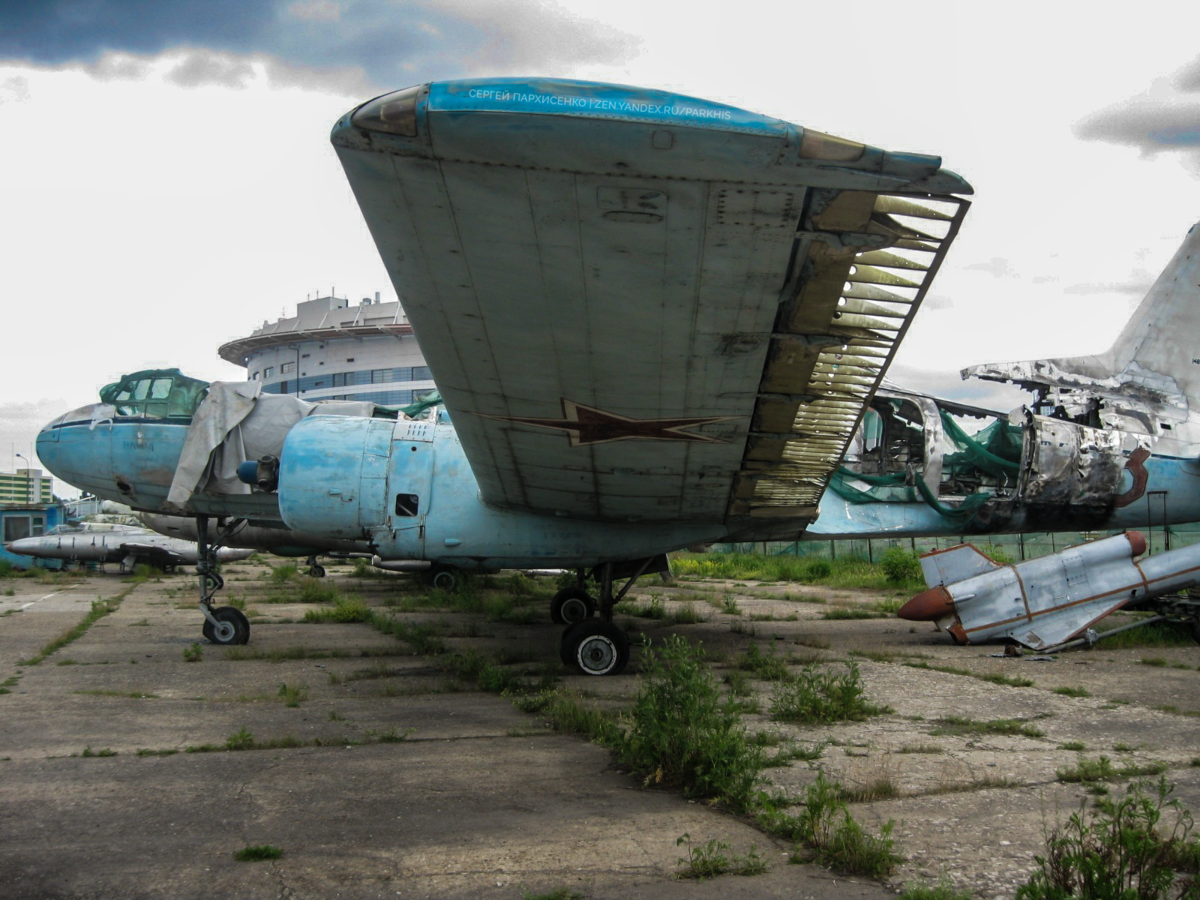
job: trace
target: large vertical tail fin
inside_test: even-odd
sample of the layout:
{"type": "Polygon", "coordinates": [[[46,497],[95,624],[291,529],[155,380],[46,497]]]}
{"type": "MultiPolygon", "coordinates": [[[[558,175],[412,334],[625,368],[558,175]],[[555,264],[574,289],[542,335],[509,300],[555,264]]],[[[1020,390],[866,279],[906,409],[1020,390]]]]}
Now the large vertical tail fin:
{"type": "Polygon", "coordinates": [[[1029,390],[1063,389],[1084,391],[1103,396],[1133,396],[1185,408],[1187,398],[1200,399],[1200,346],[1189,338],[1200,334],[1200,222],[1190,229],[1179,249],[1147,293],[1109,350],[1096,355],[1006,363],[995,363],[972,366],[962,371],[962,376],[1017,383],[1029,390]]]}

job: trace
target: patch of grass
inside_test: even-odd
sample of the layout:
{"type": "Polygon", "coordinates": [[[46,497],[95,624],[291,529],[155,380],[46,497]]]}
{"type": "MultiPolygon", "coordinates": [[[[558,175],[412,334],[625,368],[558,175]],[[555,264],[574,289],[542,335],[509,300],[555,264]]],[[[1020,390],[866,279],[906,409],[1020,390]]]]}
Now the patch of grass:
{"type": "Polygon", "coordinates": [[[903,859],[895,850],[895,842],[891,836],[895,823],[891,819],[883,825],[879,835],[870,835],[851,817],[840,785],[819,773],[816,781],[807,788],[803,811],[793,818],[773,810],[759,816],[758,823],[767,830],[798,841],[807,852],[799,851],[791,858],[797,862],[814,861],[842,874],[865,875],[879,879],[889,874],[903,859]]]}
{"type": "Polygon", "coordinates": [[[18,661],[17,665],[26,666],[37,665],[56,651],[79,639],[100,619],[116,611],[134,587],[130,587],[109,599],[93,601],[90,610],[79,623],[42,647],[40,651],[29,659],[18,661]]]}
{"type": "Polygon", "coordinates": [[[771,714],[776,720],[802,724],[825,724],[842,721],[860,721],[872,716],[891,712],[890,707],[874,704],[866,700],[857,664],[850,662],[845,673],[821,671],[815,666],[805,667],[801,673],[789,683],[780,686],[772,700],[771,714]]]}
{"type": "Polygon", "coordinates": [[[303,684],[285,684],[281,685],[277,695],[285,706],[293,708],[299,707],[300,702],[308,699],[308,687],[303,684]]]}
{"type": "Polygon", "coordinates": [[[1058,824],[1047,838],[1045,855],[1036,856],[1037,869],[1026,883],[1018,888],[1015,900],[1056,900],[1070,897],[1093,898],[1136,898],[1144,900],[1173,897],[1196,897],[1198,888],[1196,876],[1200,871],[1200,846],[1192,834],[1193,818],[1178,800],[1170,797],[1175,787],[1162,778],[1155,782],[1136,782],[1129,784],[1123,798],[1099,797],[1090,812],[1084,802],[1066,823],[1058,824]]]}
{"type": "Polygon", "coordinates": [[[685,833],[676,840],[676,846],[683,846],[687,855],[677,860],[677,864],[681,867],[677,877],[703,880],[727,873],[745,876],[759,875],[767,871],[765,858],[757,852],[756,845],[752,845],[747,855],[728,854],[730,849],[729,843],[713,839],[702,845],[693,844],[690,833],[685,833]]]}
{"type": "Polygon", "coordinates": [[[194,643],[183,649],[183,657],[186,662],[200,662],[203,658],[203,647],[198,643],[194,643]]]}
{"type": "Polygon", "coordinates": [[[623,738],[623,732],[610,713],[585,705],[583,696],[577,691],[561,688],[554,688],[512,697],[514,705],[523,711],[536,714],[546,719],[554,730],[584,735],[600,744],[616,748],[623,738]]]}
{"type": "Polygon", "coordinates": [[[840,786],[839,790],[842,798],[849,803],[869,802],[886,799],[892,799],[900,796],[900,791],[897,785],[887,775],[878,777],[874,780],[855,787],[840,786]]]}
{"type": "Polygon", "coordinates": [[[864,620],[890,617],[890,613],[871,608],[839,605],[831,608],[821,613],[821,618],[825,620],[864,620]]]}
{"type": "Polygon", "coordinates": [[[968,891],[959,891],[954,888],[952,883],[944,873],[936,883],[919,884],[914,882],[906,883],[904,890],[900,894],[897,900],[972,900],[972,894],[968,891]]]}
{"type": "Polygon", "coordinates": [[[561,888],[545,893],[537,894],[527,891],[523,893],[523,900],[584,900],[585,895],[567,888],[561,888]]]}
{"type": "Polygon", "coordinates": [[[283,563],[272,567],[268,577],[271,583],[277,585],[283,585],[298,577],[298,566],[294,563],[283,563]]]}
{"type": "Polygon", "coordinates": [[[302,603],[336,603],[342,598],[336,584],[331,583],[324,579],[306,577],[301,580],[301,588],[297,600],[302,603]]]}
{"type": "Polygon", "coordinates": [[[792,675],[785,661],[777,655],[776,643],[772,642],[769,653],[764,655],[756,644],[752,643],[746,651],[735,658],[734,664],[739,670],[751,672],[756,678],[767,681],[784,682],[792,680],[792,675]]]}
{"type": "Polygon", "coordinates": [[[660,647],[647,649],[643,656],[639,690],[629,713],[629,729],[617,749],[621,759],[648,782],[681,789],[686,796],[714,800],[740,812],[752,808],[764,765],[764,752],[750,741],[738,715],[722,702],[717,682],[705,662],[705,651],[678,636],[669,636],[660,647]]]}
{"type": "Polygon", "coordinates": [[[898,754],[919,754],[936,755],[945,753],[945,749],[936,745],[924,744],[917,744],[913,745],[905,745],[894,751],[898,754]]]}
{"type": "Polygon", "coordinates": [[[1065,742],[1059,745],[1059,749],[1070,751],[1081,752],[1086,751],[1086,746],[1083,742],[1077,741],[1068,741],[1070,742],[1065,742]]]}
{"type": "Polygon", "coordinates": [[[1053,689],[1053,693],[1074,698],[1087,698],[1091,696],[1089,691],[1083,687],[1061,687],[1053,689]]]}
{"type": "Polygon", "coordinates": [[[1097,629],[1102,639],[1096,646],[1096,650],[1113,650],[1155,648],[1188,647],[1195,645],[1189,628],[1175,623],[1159,621],[1105,637],[1105,630],[1111,630],[1129,622],[1120,620],[1116,617],[1111,617],[1098,625],[1097,629]]]}
{"type": "Polygon", "coordinates": [[[1009,676],[997,673],[995,674],[974,675],[979,679],[989,683],[1013,687],[1031,687],[1035,686],[1035,682],[1027,678],[1016,676],[1009,676]]]}
{"type": "Polygon", "coordinates": [[[1116,780],[1122,778],[1150,775],[1158,775],[1166,771],[1167,763],[1155,761],[1140,764],[1134,763],[1126,763],[1117,768],[1107,756],[1102,755],[1095,759],[1082,758],[1075,766],[1060,768],[1055,773],[1059,781],[1067,783],[1092,783],[1116,780]]]}
{"type": "Polygon", "coordinates": [[[281,858],[284,854],[283,850],[272,845],[261,845],[247,846],[233,853],[235,860],[242,862],[269,861],[281,858]]]}
{"type": "Polygon", "coordinates": [[[1044,738],[1044,732],[1022,720],[1012,719],[1002,719],[983,721],[955,716],[949,716],[936,719],[936,727],[929,733],[934,736],[943,735],[957,735],[980,734],[1018,736],[1033,738],[1044,738]]]}
{"type": "Polygon", "coordinates": [[[411,645],[418,655],[439,655],[447,653],[450,649],[443,639],[437,635],[433,626],[428,623],[410,623],[396,617],[375,613],[367,620],[380,632],[390,634],[411,645]]]}
{"type": "Polygon", "coordinates": [[[116,751],[107,748],[93,751],[90,746],[84,749],[80,755],[83,758],[95,758],[112,757],[118,755],[116,751]]]}
{"type": "Polygon", "coordinates": [[[1164,668],[1168,666],[1168,661],[1162,657],[1150,657],[1140,659],[1139,662],[1142,665],[1160,668],[1164,668]]]}
{"type": "Polygon", "coordinates": [[[372,612],[360,598],[338,597],[333,608],[310,609],[306,611],[303,619],[304,623],[358,623],[368,621],[372,612]]]}

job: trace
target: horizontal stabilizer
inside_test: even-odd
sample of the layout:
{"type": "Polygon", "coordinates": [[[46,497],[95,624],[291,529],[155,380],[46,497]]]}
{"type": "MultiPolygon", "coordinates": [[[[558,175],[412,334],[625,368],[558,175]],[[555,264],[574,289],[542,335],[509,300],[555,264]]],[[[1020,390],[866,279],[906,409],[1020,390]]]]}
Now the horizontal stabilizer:
{"type": "Polygon", "coordinates": [[[929,552],[921,557],[923,573],[928,587],[955,583],[998,568],[999,565],[971,544],[962,544],[946,550],[929,552]]]}
{"type": "Polygon", "coordinates": [[[1086,628],[1125,605],[1127,594],[1075,606],[1068,606],[1052,613],[1040,616],[1028,627],[1018,627],[1011,632],[1010,638],[1035,650],[1042,650],[1059,645],[1077,636],[1086,628]]]}

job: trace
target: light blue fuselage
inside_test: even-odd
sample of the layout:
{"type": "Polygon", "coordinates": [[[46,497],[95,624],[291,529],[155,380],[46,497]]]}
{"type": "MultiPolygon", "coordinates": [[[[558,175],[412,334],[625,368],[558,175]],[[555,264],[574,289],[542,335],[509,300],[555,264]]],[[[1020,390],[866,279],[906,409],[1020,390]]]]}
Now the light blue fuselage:
{"type": "MultiPolygon", "coordinates": [[[[244,517],[335,540],[367,540],[382,559],[421,560],[473,569],[551,566],[588,566],[608,561],[642,558],[699,543],[720,541],[727,533],[720,522],[590,521],[495,508],[481,502],[476,482],[451,425],[339,416],[311,416],[293,427],[285,443],[277,492],[235,495],[201,492],[194,494],[183,514],[244,517]]],[[[827,491],[819,517],[803,537],[808,539],[1124,528],[1200,521],[1200,472],[1195,461],[1153,456],[1146,464],[1148,479],[1145,494],[1136,502],[1103,515],[1064,508],[1052,523],[1017,506],[991,527],[950,522],[925,503],[889,502],[853,504],[827,491]]],[[[86,409],[74,418],[65,416],[45,428],[38,439],[38,456],[57,476],[82,489],[150,512],[173,512],[164,505],[190,423],[117,419],[93,425],[86,409]]]]}

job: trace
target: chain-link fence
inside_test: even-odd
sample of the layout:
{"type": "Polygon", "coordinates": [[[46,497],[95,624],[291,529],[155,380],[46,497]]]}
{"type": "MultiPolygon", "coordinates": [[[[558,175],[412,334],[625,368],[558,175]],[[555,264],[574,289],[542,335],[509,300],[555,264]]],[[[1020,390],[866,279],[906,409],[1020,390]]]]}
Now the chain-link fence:
{"type": "MultiPolygon", "coordinates": [[[[971,535],[934,537],[821,540],[812,539],[790,542],[760,542],[713,545],[713,552],[738,552],[820,558],[858,557],[873,562],[890,547],[899,547],[921,553],[948,548],[963,543],[971,543],[983,552],[1003,562],[1015,562],[1044,556],[1083,543],[1121,533],[1117,531],[1035,533],[1008,535],[971,535]]],[[[1200,523],[1187,525],[1138,529],[1147,537],[1148,555],[1200,542],[1200,523]]]]}

